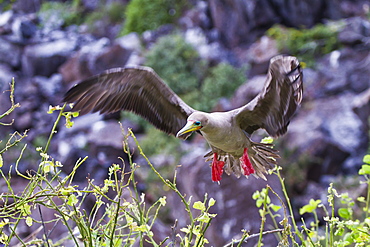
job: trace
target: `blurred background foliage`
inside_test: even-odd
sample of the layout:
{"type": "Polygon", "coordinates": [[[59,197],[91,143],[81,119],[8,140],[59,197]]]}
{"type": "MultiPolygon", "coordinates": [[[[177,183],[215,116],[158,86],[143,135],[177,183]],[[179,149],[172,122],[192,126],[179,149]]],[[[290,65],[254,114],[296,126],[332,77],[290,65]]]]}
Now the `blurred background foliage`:
{"type": "Polygon", "coordinates": [[[315,58],[320,57],[340,48],[340,44],[338,40],[338,33],[340,25],[336,24],[328,25],[318,24],[311,28],[307,29],[301,28],[303,29],[289,28],[285,27],[279,24],[277,24],[267,30],[267,35],[276,40],[279,48],[282,53],[293,54],[306,63],[310,67],[314,66],[315,58]]]}
{"type": "Polygon", "coordinates": [[[131,0],[127,6],[125,13],[126,18],[124,27],[121,33],[123,35],[133,32],[142,33],[147,30],[152,30],[156,29],[162,25],[169,23],[173,23],[179,17],[186,7],[188,1],[182,0],[159,0],[155,1],[149,0],[131,0]]]}

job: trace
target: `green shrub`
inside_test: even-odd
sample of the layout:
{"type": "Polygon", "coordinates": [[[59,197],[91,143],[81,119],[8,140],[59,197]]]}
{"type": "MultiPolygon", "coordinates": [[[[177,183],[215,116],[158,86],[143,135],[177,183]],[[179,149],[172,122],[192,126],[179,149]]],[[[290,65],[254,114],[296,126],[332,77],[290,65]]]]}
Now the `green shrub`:
{"type": "Polygon", "coordinates": [[[153,30],[164,24],[171,23],[175,21],[181,14],[186,4],[186,0],[155,0],[157,1],[149,0],[132,0],[128,5],[125,13],[126,17],[126,21],[124,27],[122,31],[122,35],[125,35],[131,32],[141,33],[147,30],[153,30]]]}
{"type": "Polygon", "coordinates": [[[180,158],[179,148],[181,140],[176,138],[158,130],[151,126],[146,129],[146,135],[140,140],[141,146],[145,153],[149,156],[155,155],[158,154],[173,155],[177,157],[175,158],[180,158]]]}
{"type": "Polygon", "coordinates": [[[11,10],[12,8],[13,3],[17,2],[15,1],[17,0],[0,0],[0,12],[7,11],[7,10],[11,10]]]}
{"type": "Polygon", "coordinates": [[[60,20],[64,26],[67,26],[75,24],[78,25],[84,22],[83,15],[80,0],[74,0],[71,2],[43,2],[38,13],[41,18],[44,19],[43,23],[49,22],[49,20],[60,20]]]}
{"type": "Polygon", "coordinates": [[[151,50],[146,54],[146,65],[153,68],[175,93],[182,95],[200,89],[201,80],[204,75],[206,67],[204,62],[200,58],[198,53],[190,44],[186,43],[182,36],[174,34],[176,35],[170,35],[159,38],[157,42],[151,50]]]}
{"type": "MultiPolygon", "coordinates": [[[[370,155],[365,155],[363,160],[364,164],[359,171],[359,175],[365,178],[358,183],[365,185],[366,195],[353,198],[346,192],[339,193],[331,183],[328,189],[327,199],[326,203],[319,199],[310,199],[307,205],[304,205],[299,211],[299,215],[308,214],[313,214],[314,220],[308,226],[302,218],[301,226],[299,227],[294,216],[289,196],[288,196],[284,181],[280,172],[281,166],[269,171],[273,174],[277,175],[280,181],[286,202],[287,206],[280,197],[269,185],[260,191],[256,191],[253,195],[253,199],[256,200],[256,206],[261,208],[260,213],[263,226],[267,216],[271,217],[274,227],[278,229],[280,224],[283,228],[278,237],[283,245],[291,243],[291,246],[338,246],[342,247],[347,246],[370,246],[370,155]],[[280,199],[281,205],[276,205],[271,202],[269,192],[271,192],[280,199]],[[279,222],[277,221],[281,216],[278,211],[283,208],[284,215],[284,219],[279,222]],[[320,219],[317,212],[320,208],[324,213],[324,217],[320,219]],[[325,225],[320,224],[324,221],[325,225]],[[293,227],[289,224],[292,223],[293,227]]],[[[260,232],[260,241],[262,241],[262,236],[260,232]]]]}
{"type": "Polygon", "coordinates": [[[339,27],[335,25],[330,25],[318,24],[312,28],[308,29],[303,29],[287,28],[280,25],[276,25],[271,28],[267,31],[267,35],[277,40],[278,45],[280,50],[286,53],[286,52],[296,56],[302,61],[306,63],[309,66],[313,66],[315,58],[331,52],[339,48],[340,46],[337,35],[339,30],[339,27]]]}
{"type": "Polygon", "coordinates": [[[229,64],[225,63],[219,63],[217,66],[213,67],[209,70],[209,73],[204,82],[201,89],[202,95],[203,100],[201,109],[207,110],[211,110],[217,103],[222,96],[228,98],[233,95],[236,89],[246,81],[245,68],[235,68],[229,64]]]}
{"type": "Polygon", "coordinates": [[[96,21],[103,20],[105,19],[107,23],[119,23],[124,21],[124,13],[126,6],[123,4],[119,2],[112,2],[108,4],[101,4],[98,9],[86,15],[84,22],[85,23],[90,27],[93,26],[96,21]]]}

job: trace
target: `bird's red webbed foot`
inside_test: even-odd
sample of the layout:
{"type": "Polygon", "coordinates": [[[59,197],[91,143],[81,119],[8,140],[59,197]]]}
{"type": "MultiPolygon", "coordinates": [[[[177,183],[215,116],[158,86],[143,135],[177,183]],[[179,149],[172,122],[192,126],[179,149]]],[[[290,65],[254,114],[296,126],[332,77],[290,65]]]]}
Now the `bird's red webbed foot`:
{"type": "Polygon", "coordinates": [[[255,171],[252,165],[248,156],[248,148],[244,148],[244,151],[242,157],[240,159],[241,163],[241,167],[242,167],[244,171],[244,175],[248,175],[247,176],[254,173],[255,171]]]}
{"type": "Polygon", "coordinates": [[[225,164],[225,162],[217,160],[218,155],[216,154],[218,153],[213,153],[213,158],[212,165],[211,170],[212,168],[212,181],[217,182],[219,182],[221,179],[223,171],[223,168],[225,164]]]}

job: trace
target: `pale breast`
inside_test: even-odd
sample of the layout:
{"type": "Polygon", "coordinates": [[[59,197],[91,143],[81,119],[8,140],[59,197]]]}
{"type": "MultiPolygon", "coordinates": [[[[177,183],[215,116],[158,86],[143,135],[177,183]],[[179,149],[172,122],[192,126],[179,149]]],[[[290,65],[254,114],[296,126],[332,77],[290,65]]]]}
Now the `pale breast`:
{"type": "Polygon", "coordinates": [[[235,124],[232,119],[229,119],[228,116],[221,113],[215,113],[212,117],[212,124],[206,128],[201,129],[202,134],[209,144],[228,153],[242,154],[243,150],[247,146],[249,142],[248,138],[242,130],[237,126],[235,124]]]}

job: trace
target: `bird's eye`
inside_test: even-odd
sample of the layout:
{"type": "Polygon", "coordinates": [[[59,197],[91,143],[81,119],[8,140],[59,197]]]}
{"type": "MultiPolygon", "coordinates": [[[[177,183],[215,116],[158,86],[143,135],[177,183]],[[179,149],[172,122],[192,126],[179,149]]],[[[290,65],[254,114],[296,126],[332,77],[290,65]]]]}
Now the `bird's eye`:
{"type": "Polygon", "coordinates": [[[200,121],[196,121],[195,120],[194,125],[198,126],[202,124],[201,123],[200,121]]]}

